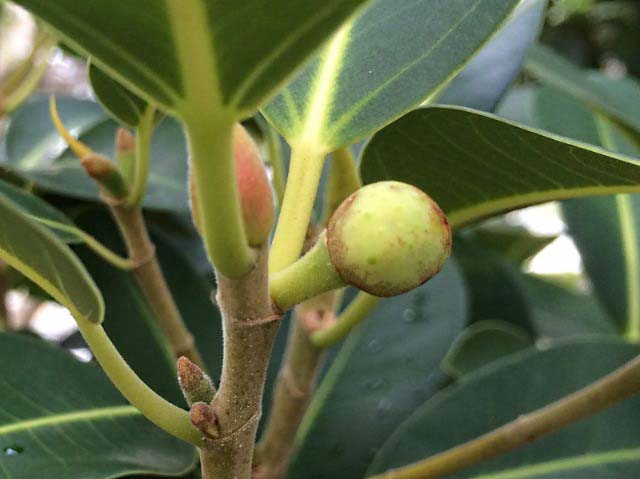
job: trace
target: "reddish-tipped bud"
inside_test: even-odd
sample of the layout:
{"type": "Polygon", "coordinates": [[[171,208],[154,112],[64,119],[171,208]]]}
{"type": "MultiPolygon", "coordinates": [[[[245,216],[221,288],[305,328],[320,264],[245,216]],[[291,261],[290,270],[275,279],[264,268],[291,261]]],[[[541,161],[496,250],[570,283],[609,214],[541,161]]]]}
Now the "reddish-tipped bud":
{"type": "Polygon", "coordinates": [[[127,186],[116,164],[104,156],[94,153],[90,153],[80,159],[81,165],[90,177],[94,179],[109,196],[116,199],[124,198],[127,194],[127,186]]]}
{"type": "MultiPolygon", "coordinates": [[[[237,124],[234,129],[234,145],[235,169],[243,219],[248,242],[250,246],[257,247],[267,242],[270,233],[274,222],[275,212],[271,187],[257,147],[242,125],[237,124]]],[[[196,199],[196,185],[192,173],[190,173],[189,184],[193,219],[197,229],[201,232],[201,227],[199,215],[199,209],[196,199]]]]}
{"type": "Polygon", "coordinates": [[[207,403],[201,402],[197,402],[192,405],[190,411],[190,418],[193,425],[202,432],[204,436],[213,439],[219,436],[219,427],[216,416],[211,406],[207,403]]]}
{"type": "Polygon", "coordinates": [[[275,215],[272,190],[262,161],[257,147],[242,125],[238,124],[234,130],[234,148],[236,173],[244,223],[248,241],[251,246],[258,246],[263,244],[267,241],[274,222],[275,215]]]}
{"type": "Polygon", "coordinates": [[[123,128],[118,128],[116,135],[115,146],[117,152],[128,153],[133,153],[135,150],[135,137],[127,130],[123,128]]]}
{"type": "Polygon", "coordinates": [[[201,368],[192,362],[187,358],[183,356],[178,359],[177,367],[179,384],[189,405],[200,402],[210,403],[215,395],[216,390],[210,378],[203,372],[201,368]]]}

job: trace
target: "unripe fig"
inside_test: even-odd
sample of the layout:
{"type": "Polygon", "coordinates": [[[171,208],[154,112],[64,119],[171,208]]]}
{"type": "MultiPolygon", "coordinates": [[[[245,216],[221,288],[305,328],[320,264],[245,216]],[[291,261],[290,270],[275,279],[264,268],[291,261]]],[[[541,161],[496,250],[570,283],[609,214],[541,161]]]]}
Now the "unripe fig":
{"type": "Polygon", "coordinates": [[[445,215],[434,201],[419,189],[404,183],[388,181],[373,184],[363,187],[351,195],[339,206],[316,243],[301,259],[270,277],[270,292],[274,305],[284,311],[312,297],[350,284],[374,296],[392,296],[401,294],[417,287],[435,275],[443,266],[450,254],[451,246],[451,232],[445,215]]]}
{"type": "Polygon", "coordinates": [[[385,181],[364,186],[347,198],[334,213],[327,228],[326,242],[331,262],[343,280],[374,296],[394,296],[411,290],[425,282],[440,271],[450,254],[451,244],[451,234],[447,219],[436,203],[422,191],[408,184],[392,181],[385,181]]]}
{"type": "MultiPolygon", "coordinates": [[[[258,149],[250,136],[241,124],[237,124],[234,129],[234,147],[235,169],[243,219],[248,242],[250,246],[256,247],[266,243],[274,223],[275,213],[272,190],[258,149]]],[[[199,210],[196,200],[196,188],[195,181],[190,177],[191,206],[195,225],[200,230],[199,210]]]]}

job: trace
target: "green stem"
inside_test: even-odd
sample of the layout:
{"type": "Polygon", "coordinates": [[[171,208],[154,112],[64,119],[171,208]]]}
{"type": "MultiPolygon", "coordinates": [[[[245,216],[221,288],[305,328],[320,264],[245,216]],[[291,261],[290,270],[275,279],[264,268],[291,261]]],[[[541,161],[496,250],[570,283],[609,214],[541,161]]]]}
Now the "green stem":
{"type": "Polygon", "coordinates": [[[537,440],[616,404],[640,392],[640,357],[637,357],[620,368],[588,386],[545,407],[525,415],[520,416],[515,420],[480,437],[419,462],[388,471],[368,479],[435,479],[447,476],[514,449],[537,440]]]}
{"type": "Polygon", "coordinates": [[[270,292],[273,302],[281,311],[286,311],[297,304],[326,292],[345,286],[345,282],[338,274],[332,264],[327,250],[324,233],[322,234],[313,247],[301,258],[281,271],[270,276],[270,292]]]}
{"type": "Polygon", "coordinates": [[[242,217],[234,165],[233,144],[233,121],[221,121],[211,116],[196,118],[186,121],[191,163],[193,169],[201,230],[209,258],[216,269],[227,278],[238,279],[248,273],[255,264],[255,253],[248,245],[242,217]]]}
{"type": "Polygon", "coordinates": [[[4,115],[10,113],[23,103],[35,90],[40,82],[48,67],[48,58],[42,60],[39,64],[34,67],[20,83],[16,88],[4,97],[3,102],[1,106],[0,115],[4,115]]]}
{"type": "Polygon", "coordinates": [[[107,335],[101,325],[92,323],[83,318],[76,318],[80,330],[95,357],[109,378],[126,399],[146,417],[160,428],[180,439],[198,446],[202,444],[201,434],[191,423],[188,412],[170,403],[157,394],[142,381],[129,366],[119,353],[107,335]]]}
{"type": "Polygon", "coordinates": [[[271,273],[276,273],[293,263],[299,258],[311,216],[315,198],[326,154],[299,146],[293,146],[289,171],[284,197],[271,249],[269,267],[271,273]]]}
{"type": "Polygon", "coordinates": [[[28,215],[33,219],[53,229],[65,232],[74,235],[95,253],[109,263],[117,268],[125,270],[131,270],[135,265],[127,258],[123,258],[112,251],[97,240],[92,236],[76,226],[60,223],[36,216],[28,215]]]}
{"type": "Polygon", "coordinates": [[[380,301],[381,298],[373,296],[364,292],[359,292],[355,299],[349,305],[339,316],[336,322],[327,328],[313,333],[310,338],[313,345],[319,348],[327,348],[337,343],[346,337],[348,333],[370,314],[380,301]]]}
{"type": "Polygon", "coordinates": [[[136,206],[141,204],[145,194],[148,180],[151,142],[154,130],[155,110],[154,106],[148,106],[144,113],[140,123],[136,129],[136,138],[135,147],[136,149],[134,179],[131,188],[129,197],[127,201],[130,205],[136,206]]]}

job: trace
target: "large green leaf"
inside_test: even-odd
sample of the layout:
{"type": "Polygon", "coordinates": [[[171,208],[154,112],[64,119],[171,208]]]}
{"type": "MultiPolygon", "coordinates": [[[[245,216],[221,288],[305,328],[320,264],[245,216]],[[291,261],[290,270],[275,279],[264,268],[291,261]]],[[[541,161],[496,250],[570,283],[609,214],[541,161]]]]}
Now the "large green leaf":
{"type": "MultiPolygon", "coordinates": [[[[616,195],[597,198],[589,198],[564,202],[563,211],[569,230],[579,249],[587,272],[596,293],[617,323],[620,331],[634,338],[640,338],[640,237],[638,231],[640,224],[640,195],[616,195]]],[[[539,126],[553,132],[608,148],[614,151],[638,156],[638,151],[606,120],[593,114],[578,101],[562,93],[544,88],[535,98],[534,113],[539,126]]],[[[617,82],[611,82],[610,89],[615,89],[617,82]]]]}
{"type": "MultiPolygon", "coordinates": [[[[36,218],[67,226],[73,226],[73,222],[65,215],[60,211],[45,201],[30,193],[7,182],[0,180],[0,194],[9,200],[26,213],[36,218]]],[[[80,241],[76,235],[57,229],[51,230],[63,241],[70,243],[74,243],[80,241]]]]}
{"type": "MultiPolygon", "coordinates": [[[[397,429],[373,462],[368,472],[372,474],[422,459],[476,437],[516,418],[521,414],[537,409],[582,387],[608,373],[640,353],[639,347],[615,341],[596,340],[558,345],[545,351],[525,353],[480,370],[426,403],[408,420],[397,429]]],[[[540,441],[451,476],[460,479],[629,479],[640,475],[640,416],[637,412],[640,407],[640,398],[636,397],[611,408],[591,418],[584,420],[540,441]]]]}
{"type": "MultiPolygon", "coordinates": [[[[0,165],[45,189],[56,193],[85,199],[98,200],[99,194],[95,182],[89,178],[77,159],[65,146],[55,129],[49,116],[49,107],[47,99],[41,97],[33,100],[16,112],[7,132],[5,146],[5,163],[0,165]]],[[[152,141],[150,170],[147,191],[142,205],[148,208],[184,212],[188,211],[187,188],[187,151],[183,133],[178,121],[166,117],[156,128],[152,141]]],[[[70,131],[79,136],[80,140],[97,152],[113,159],[115,135],[118,125],[106,115],[96,103],[90,101],[62,98],[57,101],[60,116],[70,131]]]]}
{"type": "Polygon", "coordinates": [[[18,0],[17,3],[27,8],[57,29],[68,43],[91,58],[100,67],[133,90],[170,108],[176,108],[191,94],[190,87],[201,80],[215,80],[211,88],[218,84],[222,103],[244,110],[251,110],[282,82],[339,24],[355,11],[366,0],[308,0],[302,3],[285,0],[246,0],[239,6],[232,0],[138,0],[134,2],[115,2],[108,0],[95,0],[79,3],[74,0],[18,0]]]}
{"type": "Polygon", "coordinates": [[[604,150],[514,124],[491,115],[460,108],[435,107],[413,111],[376,134],[364,150],[361,165],[362,178],[367,183],[391,179],[411,183],[428,193],[446,213],[454,229],[503,212],[546,201],[602,194],[640,192],[640,165],[631,158],[608,153],[604,150]]]}
{"type": "Polygon", "coordinates": [[[548,47],[538,45],[532,49],[526,64],[526,70],[544,82],[569,94],[576,97],[589,106],[601,112],[631,131],[640,139],[640,83],[630,78],[621,79],[616,82],[615,88],[611,88],[611,81],[603,82],[593,78],[593,73],[582,69],[566,60],[548,47]]]}
{"type": "Polygon", "coordinates": [[[55,299],[69,309],[75,318],[84,318],[92,322],[98,323],[102,321],[104,316],[104,302],[92,279],[72,252],[50,232],[38,224],[10,202],[0,195],[0,259],[22,273],[41,287],[55,299]]]}
{"type": "Polygon", "coordinates": [[[313,477],[317,479],[342,477],[353,478],[362,477],[373,454],[399,422],[409,415],[415,407],[435,392],[441,383],[439,364],[465,321],[466,305],[465,290],[460,276],[453,264],[449,264],[441,273],[428,283],[410,293],[391,299],[383,300],[366,321],[351,333],[322,381],[306,415],[297,442],[297,450],[288,474],[289,478],[313,477]]]}
{"type": "Polygon", "coordinates": [[[454,79],[437,101],[441,104],[453,104],[486,111],[493,111],[495,107],[520,70],[530,48],[537,38],[542,25],[547,4],[547,0],[532,0],[522,2],[509,21],[454,79]]]}
{"type": "Polygon", "coordinates": [[[6,479],[66,478],[105,479],[136,473],[156,474],[166,476],[182,475],[194,467],[194,451],[192,446],[170,436],[153,425],[123,399],[96,364],[81,364],[67,352],[55,349],[39,340],[11,334],[0,334],[0,363],[3,369],[0,381],[0,476],[6,479]]]}
{"type": "Polygon", "coordinates": [[[354,143],[418,105],[441,90],[483,45],[498,28],[518,2],[514,0],[461,0],[454,2],[447,0],[376,0],[363,15],[353,20],[340,29],[316,59],[265,108],[266,116],[291,143],[307,142],[328,152],[342,146],[354,143]]]}

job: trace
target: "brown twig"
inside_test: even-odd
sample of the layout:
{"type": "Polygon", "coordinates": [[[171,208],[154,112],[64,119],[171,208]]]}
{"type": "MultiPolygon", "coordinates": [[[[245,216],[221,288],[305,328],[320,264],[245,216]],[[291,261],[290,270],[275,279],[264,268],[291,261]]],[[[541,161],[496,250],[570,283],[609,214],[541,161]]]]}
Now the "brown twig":
{"type": "Polygon", "coordinates": [[[338,293],[331,292],[296,307],[287,345],[285,356],[274,391],[272,401],[272,408],[264,437],[256,450],[253,479],[277,479],[283,477],[293,450],[295,437],[313,394],[318,368],[325,351],[313,345],[310,340],[310,335],[335,319],[335,304],[338,293]]]}
{"type": "Polygon", "coordinates": [[[222,375],[218,391],[211,405],[213,427],[209,429],[214,437],[205,440],[205,445],[200,451],[203,479],[242,479],[250,477],[255,437],[261,412],[261,404],[268,363],[281,318],[273,309],[268,291],[267,248],[263,248],[253,271],[240,280],[231,280],[218,275],[218,300],[224,323],[224,358],[222,375]]]}
{"type": "Polygon", "coordinates": [[[615,371],[590,385],[545,407],[525,415],[485,435],[416,463],[395,469],[371,477],[368,479],[432,479],[441,478],[544,437],[580,420],[599,412],[640,392],[640,355],[615,371]]]}

